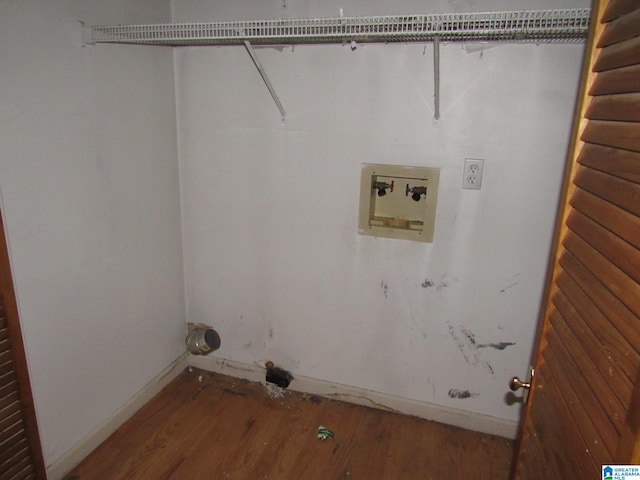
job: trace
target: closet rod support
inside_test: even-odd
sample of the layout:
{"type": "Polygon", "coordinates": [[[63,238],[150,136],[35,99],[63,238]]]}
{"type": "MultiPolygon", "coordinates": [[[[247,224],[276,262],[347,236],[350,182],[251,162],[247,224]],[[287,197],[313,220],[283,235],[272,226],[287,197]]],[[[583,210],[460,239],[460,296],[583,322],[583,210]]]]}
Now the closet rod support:
{"type": "Polygon", "coordinates": [[[260,74],[271,95],[277,106],[280,112],[283,122],[286,121],[286,112],[278,96],[273,87],[267,74],[258,58],[252,45],[248,40],[244,40],[244,44],[248,52],[260,74]]]}
{"type": "Polygon", "coordinates": [[[437,34],[433,40],[433,49],[434,71],[434,111],[433,126],[438,127],[440,124],[440,38],[437,34]]]}

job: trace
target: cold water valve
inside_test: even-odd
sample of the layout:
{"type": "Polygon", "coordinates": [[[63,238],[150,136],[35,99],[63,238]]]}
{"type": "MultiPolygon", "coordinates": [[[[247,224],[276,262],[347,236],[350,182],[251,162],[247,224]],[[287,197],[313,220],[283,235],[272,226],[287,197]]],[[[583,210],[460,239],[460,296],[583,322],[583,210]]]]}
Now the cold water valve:
{"type": "Polygon", "coordinates": [[[420,201],[422,195],[426,196],[427,190],[428,189],[424,186],[418,186],[410,187],[408,183],[406,186],[405,196],[408,196],[410,192],[412,194],[411,198],[416,202],[420,201]]]}

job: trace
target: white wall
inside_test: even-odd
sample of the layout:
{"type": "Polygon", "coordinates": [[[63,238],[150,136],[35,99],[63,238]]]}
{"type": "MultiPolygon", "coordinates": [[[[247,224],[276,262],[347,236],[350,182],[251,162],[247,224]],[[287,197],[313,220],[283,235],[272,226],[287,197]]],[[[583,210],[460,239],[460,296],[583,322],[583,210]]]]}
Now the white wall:
{"type": "MultiPolygon", "coordinates": [[[[243,47],[180,48],[175,51],[179,135],[183,204],[183,232],[188,320],[216,325],[222,337],[222,348],[214,355],[238,362],[262,364],[269,359],[299,375],[516,421],[520,408],[505,402],[508,380],[513,374],[525,375],[530,356],[578,80],[583,45],[503,45],[476,51],[477,45],[442,45],[441,127],[432,127],[433,70],[431,45],[362,45],[355,50],[338,45],[263,48],[256,50],[289,115],[285,124],[243,47]],[[442,168],[434,243],[426,244],[358,236],[357,221],[360,167],[363,162],[432,166],[442,168]],[[464,157],[485,158],[484,183],[481,192],[460,189],[464,157]],[[454,390],[470,393],[466,399],[452,398],[454,390]]],[[[337,15],[340,4],[290,0],[283,2],[181,0],[173,3],[175,21],[241,19],[337,15]]],[[[346,14],[420,13],[590,6],[588,1],[465,1],[433,2],[426,12],[422,2],[353,2],[343,6],[346,14]]]]}
{"type": "MultiPolygon", "coordinates": [[[[354,51],[338,45],[258,50],[289,115],[285,125],[243,48],[182,48],[175,53],[182,184],[188,319],[217,325],[224,341],[218,356],[246,363],[272,360],[297,374],[509,419],[517,418],[517,408],[503,403],[506,378],[524,372],[528,361],[582,50],[580,45],[502,46],[471,53],[458,44],[442,45],[442,126],[432,127],[432,47],[420,45],[364,45],[354,51]],[[429,245],[364,237],[356,235],[359,172],[362,161],[442,167],[435,243],[429,245]],[[484,187],[479,193],[459,189],[463,158],[469,156],[486,158],[484,187]],[[449,389],[469,390],[473,395],[465,401],[448,397],[449,389]],[[478,346],[498,342],[516,343],[502,350],[478,346]]],[[[0,0],[0,191],[46,463],[52,464],[112,414],[183,351],[184,310],[175,106],[171,49],[81,44],[79,24],[168,22],[170,15],[168,1],[0,0]]],[[[173,4],[175,20],[334,16],[342,6],[346,15],[410,13],[588,6],[585,0],[530,2],[456,0],[433,2],[426,12],[421,2],[220,1],[184,0],[173,4]]]]}
{"type": "Polygon", "coordinates": [[[117,46],[82,47],[80,22],[99,24],[170,21],[170,9],[167,1],[34,0],[18,1],[0,0],[0,188],[21,318],[46,464],[51,464],[106,419],[184,351],[184,311],[176,131],[172,53],[170,49],[117,46]]]}

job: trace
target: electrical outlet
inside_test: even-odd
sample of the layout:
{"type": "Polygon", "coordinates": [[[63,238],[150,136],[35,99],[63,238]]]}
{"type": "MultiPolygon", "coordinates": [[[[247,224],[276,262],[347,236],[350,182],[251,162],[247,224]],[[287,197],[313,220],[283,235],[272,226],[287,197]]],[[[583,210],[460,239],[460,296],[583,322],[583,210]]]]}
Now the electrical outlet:
{"type": "Polygon", "coordinates": [[[465,160],[463,173],[462,184],[462,189],[474,189],[478,190],[481,188],[482,182],[483,167],[484,161],[483,159],[476,159],[466,158],[465,160]]]}

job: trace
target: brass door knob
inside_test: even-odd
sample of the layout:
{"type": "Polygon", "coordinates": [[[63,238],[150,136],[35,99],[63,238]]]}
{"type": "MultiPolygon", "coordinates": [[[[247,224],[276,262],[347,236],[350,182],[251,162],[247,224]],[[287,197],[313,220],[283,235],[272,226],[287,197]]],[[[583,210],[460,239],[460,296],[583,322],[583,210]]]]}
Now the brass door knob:
{"type": "MultiPolygon", "coordinates": [[[[529,370],[529,378],[527,383],[521,380],[516,376],[512,377],[509,382],[509,386],[512,391],[516,391],[520,389],[524,389],[524,392],[522,396],[522,399],[525,405],[527,403],[529,398],[529,394],[531,390],[531,385],[535,374],[535,370],[530,365],[529,370]]],[[[535,387],[540,389],[540,384],[535,387]]]]}
{"type": "Polygon", "coordinates": [[[510,379],[509,386],[512,391],[516,391],[522,388],[529,390],[531,386],[531,383],[527,383],[523,382],[516,376],[510,379]]]}

